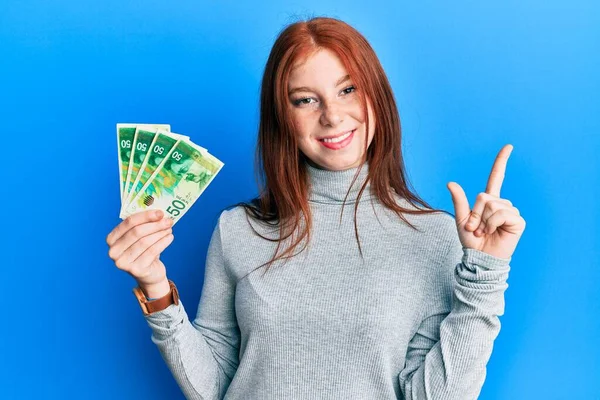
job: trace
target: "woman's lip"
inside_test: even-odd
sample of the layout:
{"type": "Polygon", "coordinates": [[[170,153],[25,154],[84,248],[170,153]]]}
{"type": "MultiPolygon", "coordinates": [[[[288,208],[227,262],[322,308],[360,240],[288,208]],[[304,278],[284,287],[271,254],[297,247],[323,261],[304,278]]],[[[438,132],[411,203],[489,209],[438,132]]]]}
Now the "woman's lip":
{"type": "Polygon", "coordinates": [[[347,146],[352,140],[354,136],[356,129],[350,132],[353,132],[345,139],[340,142],[334,143],[330,142],[326,142],[319,140],[319,144],[320,142],[321,144],[329,149],[338,150],[347,146]]]}
{"type": "Polygon", "coordinates": [[[353,129],[355,130],[347,131],[346,131],[338,135],[329,137],[321,138],[320,138],[316,140],[322,141],[324,139],[334,139],[344,135],[349,132],[352,132],[357,129],[353,129]]]}

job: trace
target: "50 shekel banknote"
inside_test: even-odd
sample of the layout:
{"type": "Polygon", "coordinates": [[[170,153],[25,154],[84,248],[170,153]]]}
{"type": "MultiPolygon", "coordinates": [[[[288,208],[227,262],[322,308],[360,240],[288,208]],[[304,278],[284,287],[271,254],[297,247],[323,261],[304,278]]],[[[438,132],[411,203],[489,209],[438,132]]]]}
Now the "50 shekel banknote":
{"type": "Polygon", "coordinates": [[[176,134],[158,125],[139,124],[134,131],[129,153],[130,159],[126,164],[120,160],[123,200],[120,215],[122,220],[135,213],[151,209],[160,209],[165,212],[165,216],[174,220],[174,224],[185,214],[215,177],[225,164],[209,153],[208,150],[191,142],[187,136],[176,134]],[[127,165],[127,175],[121,171],[127,165]]]}
{"type": "Polygon", "coordinates": [[[175,143],[177,139],[189,140],[188,136],[180,135],[156,128],[152,128],[138,127],[135,132],[127,176],[124,188],[123,199],[121,205],[120,216],[134,195],[142,188],[175,143]]]}
{"type": "Polygon", "coordinates": [[[118,156],[121,200],[124,201],[124,190],[128,172],[129,170],[129,163],[131,156],[135,134],[138,127],[149,128],[160,128],[170,132],[170,125],[166,124],[145,124],[123,123],[116,124],[117,134],[118,156]]]}

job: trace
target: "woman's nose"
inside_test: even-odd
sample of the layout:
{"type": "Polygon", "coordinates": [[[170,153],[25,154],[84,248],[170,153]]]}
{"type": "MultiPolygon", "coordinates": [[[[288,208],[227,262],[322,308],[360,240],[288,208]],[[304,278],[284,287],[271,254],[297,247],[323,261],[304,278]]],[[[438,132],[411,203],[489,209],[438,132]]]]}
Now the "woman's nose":
{"type": "Polygon", "coordinates": [[[330,103],[324,107],[321,116],[321,123],[326,126],[328,125],[334,127],[338,125],[343,122],[343,110],[337,105],[330,103]]]}

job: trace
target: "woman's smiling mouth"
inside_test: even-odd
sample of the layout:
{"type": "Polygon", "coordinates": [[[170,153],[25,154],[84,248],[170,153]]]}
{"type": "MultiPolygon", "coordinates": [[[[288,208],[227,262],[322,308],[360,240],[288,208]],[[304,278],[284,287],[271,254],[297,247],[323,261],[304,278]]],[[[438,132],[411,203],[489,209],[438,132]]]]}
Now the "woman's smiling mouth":
{"type": "Polygon", "coordinates": [[[319,139],[319,142],[324,146],[330,149],[334,150],[338,150],[347,146],[352,140],[354,136],[356,129],[333,138],[319,139]]]}

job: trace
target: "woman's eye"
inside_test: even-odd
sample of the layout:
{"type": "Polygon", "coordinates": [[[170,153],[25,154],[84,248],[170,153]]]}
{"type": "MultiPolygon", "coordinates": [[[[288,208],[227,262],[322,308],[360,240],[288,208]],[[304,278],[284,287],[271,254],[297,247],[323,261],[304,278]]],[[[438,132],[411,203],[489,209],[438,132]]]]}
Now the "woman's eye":
{"type": "Polygon", "coordinates": [[[350,86],[342,91],[346,92],[346,94],[350,94],[345,91],[347,91],[351,89],[352,89],[353,92],[355,89],[355,87],[354,86],[350,86]]]}
{"type": "Polygon", "coordinates": [[[295,99],[294,104],[298,106],[298,105],[303,104],[310,104],[303,101],[307,100],[311,100],[311,98],[302,98],[297,100],[296,101],[295,99]]]}
{"type": "MultiPolygon", "coordinates": [[[[313,98],[307,97],[308,98],[304,98],[298,99],[293,102],[296,106],[308,104],[312,104],[309,102],[305,102],[308,101],[313,100],[313,98]]],[[[342,90],[343,93],[347,95],[355,91],[356,90],[354,86],[350,86],[342,90]]]]}

